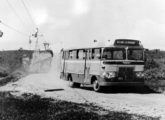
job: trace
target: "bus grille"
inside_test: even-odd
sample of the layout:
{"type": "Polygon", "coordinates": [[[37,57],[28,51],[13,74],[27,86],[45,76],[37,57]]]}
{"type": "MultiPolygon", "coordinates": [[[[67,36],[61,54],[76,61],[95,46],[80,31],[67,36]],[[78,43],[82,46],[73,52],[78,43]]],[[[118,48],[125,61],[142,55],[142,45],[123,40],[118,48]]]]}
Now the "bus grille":
{"type": "Polygon", "coordinates": [[[127,81],[133,81],[134,77],[133,67],[120,67],[119,69],[118,76],[118,80],[127,81]]]}

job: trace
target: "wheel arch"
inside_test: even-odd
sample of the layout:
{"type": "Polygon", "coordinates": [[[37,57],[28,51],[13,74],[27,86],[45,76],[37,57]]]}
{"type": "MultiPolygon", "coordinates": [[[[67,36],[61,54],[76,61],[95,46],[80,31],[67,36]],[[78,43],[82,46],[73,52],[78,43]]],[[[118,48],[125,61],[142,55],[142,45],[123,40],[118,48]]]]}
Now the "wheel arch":
{"type": "Polygon", "coordinates": [[[67,75],[67,79],[68,81],[70,76],[72,80],[72,76],[71,73],[68,73],[67,75]]]}
{"type": "Polygon", "coordinates": [[[91,77],[91,83],[92,85],[94,81],[97,80],[98,80],[98,76],[94,75],[92,76],[91,77]]]}

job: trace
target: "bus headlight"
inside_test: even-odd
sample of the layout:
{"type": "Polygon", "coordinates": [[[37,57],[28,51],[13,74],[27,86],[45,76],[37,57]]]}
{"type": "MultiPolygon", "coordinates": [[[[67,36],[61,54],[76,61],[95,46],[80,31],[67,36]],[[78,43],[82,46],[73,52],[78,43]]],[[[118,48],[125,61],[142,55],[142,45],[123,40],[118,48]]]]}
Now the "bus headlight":
{"type": "Polygon", "coordinates": [[[103,77],[106,78],[111,79],[109,78],[114,78],[116,75],[116,73],[114,72],[103,72],[103,77]]]}
{"type": "Polygon", "coordinates": [[[145,77],[144,76],[144,73],[142,72],[136,72],[136,77],[141,78],[145,77]]]}

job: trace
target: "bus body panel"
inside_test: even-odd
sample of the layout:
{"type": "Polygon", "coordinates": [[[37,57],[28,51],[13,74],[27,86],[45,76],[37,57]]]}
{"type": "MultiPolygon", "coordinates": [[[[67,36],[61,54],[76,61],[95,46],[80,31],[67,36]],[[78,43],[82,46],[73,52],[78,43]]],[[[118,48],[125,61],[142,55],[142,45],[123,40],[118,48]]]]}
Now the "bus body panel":
{"type": "Polygon", "coordinates": [[[90,84],[91,82],[90,83],[91,78],[90,74],[91,62],[90,60],[86,60],[86,64],[84,70],[85,68],[85,75],[84,84],[90,84]]]}
{"type": "Polygon", "coordinates": [[[66,60],[65,65],[65,73],[68,73],[72,75],[72,80],[75,82],[82,83],[84,79],[84,73],[85,61],[83,60],[75,61],[77,60],[66,60]]]}
{"type": "Polygon", "coordinates": [[[65,72],[70,73],[80,74],[84,74],[84,70],[85,62],[81,60],[80,61],[72,60],[67,60],[65,63],[65,72]]]}
{"type": "Polygon", "coordinates": [[[100,75],[101,63],[101,61],[99,60],[93,60],[95,61],[90,61],[90,67],[89,74],[94,75],[100,75]]]}
{"type": "MultiPolygon", "coordinates": [[[[143,81],[142,80],[138,82],[136,80],[132,80],[128,82],[124,81],[117,81],[117,82],[110,80],[108,81],[101,77],[100,77],[104,70],[102,70],[102,66],[104,66],[104,64],[102,64],[102,61],[98,61],[100,60],[94,62],[89,60],[87,61],[86,62],[86,68],[85,66],[85,62],[83,60],[79,61],[70,60],[66,60],[65,63],[65,67],[64,71],[65,75],[63,76],[67,77],[70,73],[72,76],[72,78],[74,82],[82,83],[87,84],[91,84],[91,77],[94,76],[95,76],[100,79],[99,80],[100,85],[106,86],[120,84],[127,85],[125,84],[129,85],[129,84],[133,85],[133,83],[143,83],[143,81]],[[84,75],[84,71],[85,69],[85,73],[84,75]],[[115,82],[114,84],[112,83],[115,82]]],[[[133,70],[133,72],[143,71],[144,69],[144,65],[106,65],[105,67],[105,71],[107,72],[114,71],[118,73],[120,67],[121,68],[132,68],[133,70]]],[[[64,64],[64,60],[62,63],[64,64]]]]}
{"type": "Polygon", "coordinates": [[[106,65],[105,70],[106,71],[116,71],[117,72],[121,66],[122,67],[124,68],[125,67],[130,67],[134,69],[134,72],[143,71],[144,69],[144,65],[126,65],[128,66],[122,65],[112,65],[114,66],[110,65],[106,65]]]}
{"type": "Polygon", "coordinates": [[[92,60],[86,60],[86,67],[84,68],[85,70],[85,78],[83,83],[86,84],[91,84],[91,77],[94,76],[99,76],[100,74],[101,65],[101,61],[99,60],[90,61],[92,60]]]}
{"type": "Polygon", "coordinates": [[[144,65],[135,65],[135,67],[134,71],[144,71],[144,65]]]}

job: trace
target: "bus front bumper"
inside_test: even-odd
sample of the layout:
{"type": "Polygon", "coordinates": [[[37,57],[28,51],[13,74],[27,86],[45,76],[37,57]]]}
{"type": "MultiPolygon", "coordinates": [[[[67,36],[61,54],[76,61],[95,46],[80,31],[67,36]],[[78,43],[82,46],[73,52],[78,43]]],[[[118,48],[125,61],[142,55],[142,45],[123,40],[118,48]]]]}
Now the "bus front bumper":
{"type": "Polygon", "coordinates": [[[106,80],[103,78],[101,78],[99,82],[99,85],[102,86],[145,86],[144,80],[143,79],[136,81],[138,80],[134,81],[135,80],[129,81],[125,81],[111,80],[106,80]]]}
{"type": "Polygon", "coordinates": [[[100,82],[99,85],[102,86],[144,86],[144,82],[100,82]]]}

